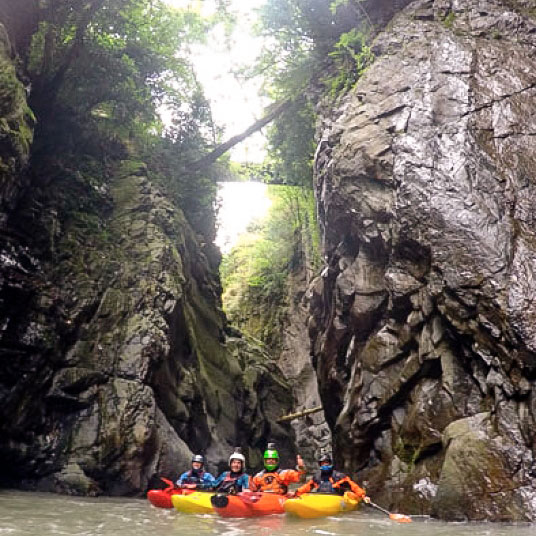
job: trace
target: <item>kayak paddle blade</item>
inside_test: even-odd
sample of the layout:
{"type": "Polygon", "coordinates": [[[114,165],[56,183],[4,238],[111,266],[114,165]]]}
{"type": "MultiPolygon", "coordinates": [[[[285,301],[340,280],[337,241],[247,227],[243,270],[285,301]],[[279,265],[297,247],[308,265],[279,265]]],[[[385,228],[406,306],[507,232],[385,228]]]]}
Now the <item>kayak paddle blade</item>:
{"type": "Polygon", "coordinates": [[[391,519],[400,523],[411,523],[412,521],[410,517],[402,514],[391,513],[389,516],[390,518],[391,519]]]}

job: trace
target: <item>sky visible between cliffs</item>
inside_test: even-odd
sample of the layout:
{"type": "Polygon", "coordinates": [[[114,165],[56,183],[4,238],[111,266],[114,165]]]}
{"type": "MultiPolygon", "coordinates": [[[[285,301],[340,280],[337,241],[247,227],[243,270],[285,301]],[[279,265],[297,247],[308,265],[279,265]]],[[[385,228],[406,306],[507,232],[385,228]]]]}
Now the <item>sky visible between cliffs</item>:
{"type": "MultiPolygon", "coordinates": [[[[264,0],[230,0],[229,10],[236,14],[237,22],[231,37],[227,40],[221,26],[214,29],[207,39],[207,44],[193,48],[193,63],[198,77],[210,102],[214,121],[225,128],[224,140],[243,131],[263,115],[263,110],[267,103],[259,95],[260,81],[239,81],[231,72],[245,65],[251,65],[261,51],[262,43],[260,38],[253,36],[253,26],[256,16],[255,10],[264,4],[264,0]]],[[[266,185],[258,183],[220,183],[219,200],[218,228],[215,242],[224,254],[228,253],[253,219],[265,216],[271,203],[266,192],[266,185]]],[[[265,156],[265,138],[259,131],[231,150],[231,159],[240,162],[262,162],[265,156]]],[[[171,5],[179,8],[200,10],[203,15],[212,15],[215,11],[215,2],[211,0],[165,0],[171,5]]]]}
{"type": "MultiPolygon", "coordinates": [[[[224,29],[220,26],[215,28],[207,38],[207,45],[193,47],[193,63],[199,80],[203,86],[205,94],[211,104],[214,122],[219,125],[225,127],[225,140],[243,131],[263,115],[263,110],[267,102],[258,95],[260,85],[260,81],[253,80],[246,82],[238,80],[231,72],[240,67],[253,64],[262,47],[261,38],[253,36],[253,25],[256,18],[256,10],[264,4],[264,0],[230,0],[228,9],[236,15],[237,23],[229,40],[225,38],[224,29]]],[[[261,132],[251,136],[231,150],[231,159],[240,162],[262,162],[265,156],[265,139],[261,132]]],[[[212,15],[215,11],[215,0],[164,0],[169,4],[177,8],[198,10],[204,15],[212,15]]]]}

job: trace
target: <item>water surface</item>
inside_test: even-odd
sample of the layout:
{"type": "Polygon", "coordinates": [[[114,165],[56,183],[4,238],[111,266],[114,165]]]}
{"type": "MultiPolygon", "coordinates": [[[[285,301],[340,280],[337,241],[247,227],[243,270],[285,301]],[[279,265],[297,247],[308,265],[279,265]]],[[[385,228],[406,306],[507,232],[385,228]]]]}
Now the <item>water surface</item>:
{"type": "Polygon", "coordinates": [[[292,519],[284,515],[250,519],[222,519],[215,515],[189,515],[153,507],[146,500],[119,498],[79,498],[48,494],[13,491],[0,491],[0,535],[30,536],[191,536],[214,535],[239,536],[266,536],[275,534],[279,536],[302,535],[340,536],[344,535],[379,536],[536,536],[536,525],[445,523],[417,517],[412,524],[401,524],[391,521],[388,517],[364,507],[359,511],[340,516],[313,520],[292,519]]]}

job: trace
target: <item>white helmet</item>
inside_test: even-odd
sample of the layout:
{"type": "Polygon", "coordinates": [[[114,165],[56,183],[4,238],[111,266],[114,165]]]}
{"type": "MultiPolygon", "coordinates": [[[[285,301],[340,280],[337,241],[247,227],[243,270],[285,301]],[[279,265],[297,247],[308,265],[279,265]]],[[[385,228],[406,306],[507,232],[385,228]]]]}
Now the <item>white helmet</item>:
{"type": "Polygon", "coordinates": [[[241,452],[237,451],[235,451],[230,455],[229,460],[229,464],[230,466],[232,459],[238,460],[242,462],[242,471],[245,472],[246,465],[246,461],[244,456],[241,452]]]}

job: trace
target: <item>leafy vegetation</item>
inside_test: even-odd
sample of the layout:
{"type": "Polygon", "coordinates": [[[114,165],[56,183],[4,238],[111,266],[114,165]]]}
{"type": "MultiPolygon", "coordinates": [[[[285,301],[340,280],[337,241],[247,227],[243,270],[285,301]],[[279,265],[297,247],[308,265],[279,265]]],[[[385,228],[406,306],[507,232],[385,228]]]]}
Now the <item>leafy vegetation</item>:
{"type": "Polygon", "coordinates": [[[18,16],[33,20],[33,33],[25,51],[20,51],[31,83],[30,104],[38,119],[33,155],[35,169],[48,169],[48,175],[73,173],[79,161],[89,158],[100,163],[100,180],[105,182],[114,163],[131,156],[147,162],[153,178],[159,179],[179,206],[184,209],[193,224],[199,223],[198,231],[209,231],[216,188],[214,178],[210,171],[194,176],[187,173],[187,162],[201,157],[217,142],[221,132],[213,124],[209,107],[190,63],[190,45],[205,41],[209,28],[223,20],[229,22],[225,9],[225,0],[221,0],[215,16],[203,17],[196,8],[177,9],[160,0],[45,0],[33,2],[26,0],[10,9],[9,18],[16,21],[18,16]],[[161,119],[162,112],[168,116],[171,126],[165,127],[161,119]]]}
{"type": "Polygon", "coordinates": [[[340,93],[344,93],[353,87],[362,74],[365,69],[371,64],[374,59],[371,49],[367,44],[367,38],[366,34],[354,28],[348,32],[343,33],[338,41],[335,45],[334,50],[328,55],[333,59],[337,74],[328,81],[330,88],[330,93],[333,97],[340,93]]]}
{"type": "Polygon", "coordinates": [[[289,277],[306,266],[313,272],[320,264],[318,242],[319,238],[314,216],[314,199],[309,189],[292,186],[270,186],[268,191],[272,202],[269,214],[263,221],[257,221],[250,225],[248,232],[242,236],[239,242],[223,260],[221,268],[222,283],[224,288],[223,301],[225,311],[231,323],[250,335],[268,344],[272,350],[276,350],[280,343],[281,328],[285,325],[289,296],[289,277]]]}
{"type": "Polygon", "coordinates": [[[367,19],[359,0],[337,0],[331,3],[324,0],[268,0],[261,11],[260,31],[269,44],[254,67],[246,74],[264,77],[266,95],[277,101],[291,100],[291,104],[273,122],[268,129],[269,155],[257,177],[271,184],[291,185],[270,191],[274,201],[269,218],[251,227],[249,232],[223,261],[222,275],[224,307],[231,322],[249,334],[262,340],[275,350],[279,347],[281,331],[286,322],[292,276],[301,270],[313,272],[320,266],[318,235],[312,186],[315,124],[316,120],[315,107],[323,97],[336,98],[350,89],[373,59],[372,53],[367,44],[367,19]]]}
{"type": "Polygon", "coordinates": [[[324,95],[334,98],[350,89],[374,58],[367,42],[369,20],[359,0],[336,0],[330,3],[324,0],[268,0],[261,10],[259,32],[269,44],[263,52],[256,65],[244,74],[251,76],[264,76],[264,92],[274,100],[292,99],[292,106],[275,119],[268,132],[270,153],[269,164],[274,172],[275,182],[287,184],[312,185],[312,161],[314,149],[315,106],[324,95]]]}

